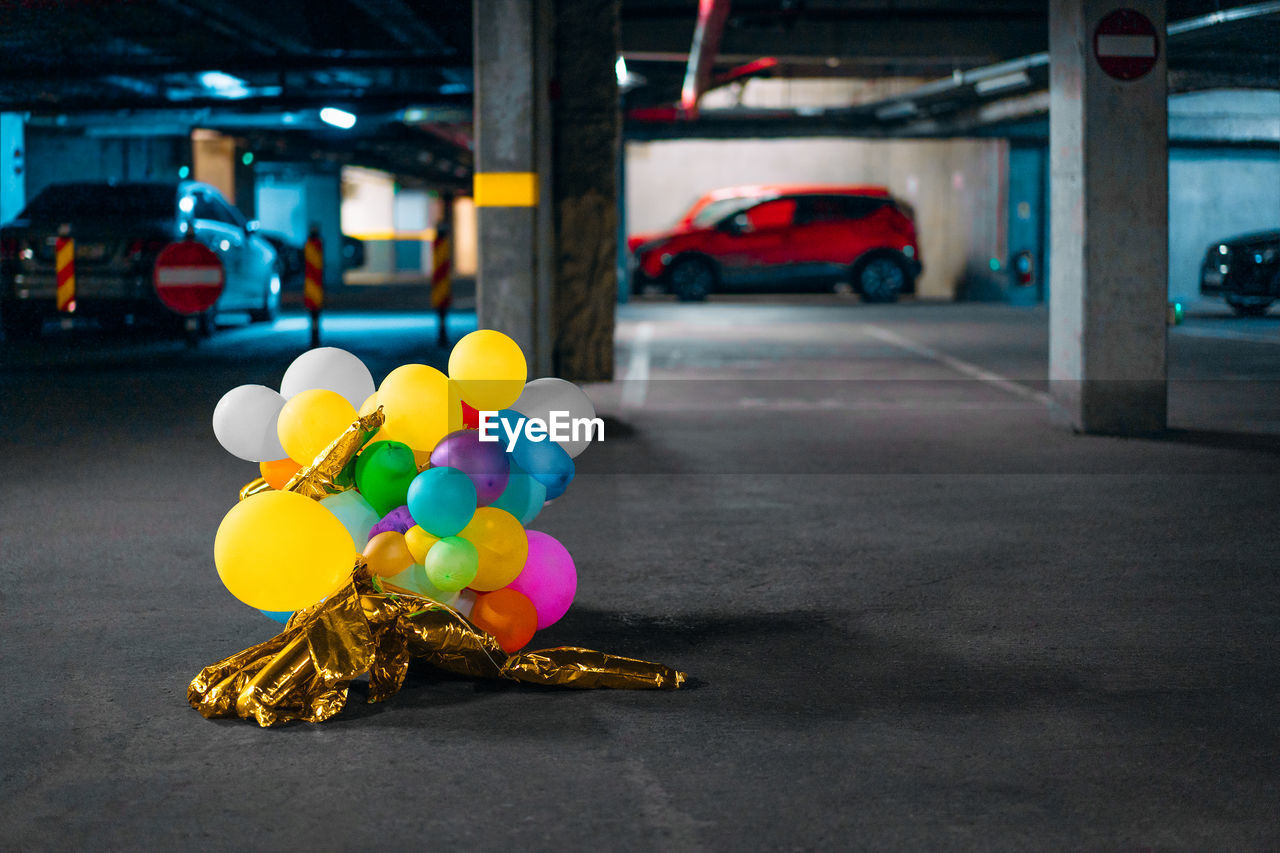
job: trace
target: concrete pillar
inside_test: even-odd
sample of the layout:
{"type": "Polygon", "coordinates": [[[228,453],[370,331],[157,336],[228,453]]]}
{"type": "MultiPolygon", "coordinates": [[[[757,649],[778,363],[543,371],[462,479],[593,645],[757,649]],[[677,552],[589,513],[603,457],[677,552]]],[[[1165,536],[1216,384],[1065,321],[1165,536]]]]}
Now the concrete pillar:
{"type": "Polygon", "coordinates": [[[17,216],[26,203],[26,158],[23,116],[17,113],[2,113],[0,117],[0,224],[6,223],[17,216]]]}
{"type": "Polygon", "coordinates": [[[607,381],[613,377],[614,318],[618,292],[618,167],[621,125],[615,64],[619,45],[620,13],[618,0],[557,0],[555,27],[555,74],[557,96],[553,102],[554,148],[555,232],[558,238],[553,307],[553,325],[555,336],[554,365],[557,375],[573,381],[607,381]]]}
{"type": "Polygon", "coordinates": [[[554,374],[576,381],[612,379],[613,314],[617,293],[617,155],[620,133],[615,70],[619,33],[619,0],[474,0],[475,44],[476,201],[478,217],[477,307],[479,325],[508,333],[523,347],[533,376],[554,374]]]}
{"type": "Polygon", "coordinates": [[[1050,0],[1050,144],[1051,210],[1050,379],[1056,419],[1079,432],[1134,435],[1164,430],[1166,423],[1166,316],[1168,269],[1168,185],[1165,3],[1151,0],[1050,0]],[[1094,54],[1095,30],[1106,15],[1123,6],[1143,13],[1155,26],[1158,57],[1150,71],[1136,80],[1119,80],[1107,75],[1094,54]]]}
{"type": "Polygon", "coordinates": [[[474,191],[478,229],[477,308],[479,326],[508,333],[524,350],[532,376],[549,375],[551,366],[549,253],[554,244],[546,214],[540,216],[539,204],[548,194],[549,169],[540,168],[550,153],[550,128],[547,119],[547,87],[538,83],[549,79],[550,40],[545,18],[547,0],[474,0],[474,35],[476,170],[474,191]]]}

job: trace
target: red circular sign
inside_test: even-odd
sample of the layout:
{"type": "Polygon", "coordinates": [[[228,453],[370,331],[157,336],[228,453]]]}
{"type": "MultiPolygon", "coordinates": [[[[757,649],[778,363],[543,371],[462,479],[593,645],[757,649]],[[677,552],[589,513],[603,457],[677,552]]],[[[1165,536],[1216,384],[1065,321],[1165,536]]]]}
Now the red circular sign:
{"type": "Polygon", "coordinates": [[[169,309],[179,314],[190,315],[202,313],[212,307],[223,291],[225,280],[223,267],[218,256],[211,250],[193,239],[170,244],[161,251],[156,260],[153,279],[157,296],[169,309]]]}
{"type": "Polygon", "coordinates": [[[1094,54],[1102,70],[1113,78],[1121,80],[1133,80],[1143,77],[1153,68],[1159,55],[1159,36],[1153,23],[1144,15],[1132,9],[1120,9],[1107,14],[1100,22],[1095,30],[1093,42],[1094,54]]]}

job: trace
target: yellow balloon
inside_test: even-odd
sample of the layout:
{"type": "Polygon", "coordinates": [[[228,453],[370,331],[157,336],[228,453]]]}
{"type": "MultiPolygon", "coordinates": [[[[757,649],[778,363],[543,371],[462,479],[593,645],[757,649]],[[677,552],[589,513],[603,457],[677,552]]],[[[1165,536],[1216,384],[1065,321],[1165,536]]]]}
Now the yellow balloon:
{"type": "Polygon", "coordinates": [[[480,591],[492,591],[506,586],[518,576],[523,569],[528,555],[528,540],[524,529],[519,520],[506,511],[492,507],[482,507],[477,509],[471,521],[458,535],[469,541],[476,547],[479,560],[476,578],[468,585],[473,589],[480,591]]]}
{"type": "Polygon", "coordinates": [[[516,342],[504,334],[491,330],[478,330],[463,337],[452,350],[449,361],[449,375],[459,386],[462,399],[475,408],[484,411],[492,411],[507,408],[519,398],[527,378],[527,365],[524,355],[516,342]]]}
{"type": "Polygon", "coordinates": [[[448,433],[450,404],[447,377],[435,368],[420,364],[407,364],[394,369],[383,381],[377,392],[378,402],[383,406],[385,419],[384,430],[415,450],[429,452],[448,433]]]}
{"type": "Polygon", "coordinates": [[[214,557],[219,576],[233,595],[253,608],[275,612],[295,610],[312,605],[332,593],[352,572],[357,555],[356,547],[350,535],[338,518],[315,501],[293,492],[265,491],[251,496],[236,504],[224,517],[215,536],[214,557]]]}
{"type": "Polygon", "coordinates": [[[416,563],[423,563],[427,553],[433,544],[439,541],[439,538],[425,531],[422,527],[415,525],[405,532],[404,537],[408,547],[416,563]]]}
{"type": "Polygon", "coordinates": [[[363,417],[373,413],[378,408],[377,392],[369,395],[361,405],[357,411],[359,416],[363,417]]]}
{"type": "Polygon", "coordinates": [[[311,389],[299,393],[287,401],[280,412],[277,423],[277,432],[281,443],[288,456],[303,465],[308,465],[357,418],[356,410],[345,398],[335,391],[324,389],[311,389]]]}

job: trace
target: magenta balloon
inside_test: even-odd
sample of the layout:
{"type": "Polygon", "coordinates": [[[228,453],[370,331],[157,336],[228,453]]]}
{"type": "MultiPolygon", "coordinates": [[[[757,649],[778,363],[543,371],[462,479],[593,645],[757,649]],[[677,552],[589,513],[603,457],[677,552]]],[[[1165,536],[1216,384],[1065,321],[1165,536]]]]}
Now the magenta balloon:
{"type": "Polygon", "coordinates": [[[575,565],[567,549],[554,538],[541,531],[526,531],[529,546],[528,557],[522,573],[508,586],[529,598],[534,605],[538,616],[537,629],[541,630],[555,623],[567,612],[575,596],[577,579],[575,565]]]}
{"type": "Polygon", "coordinates": [[[431,452],[430,460],[432,467],[451,467],[462,471],[468,475],[475,485],[478,506],[486,506],[499,498],[507,486],[509,476],[510,464],[501,442],[480,442],[478,430],[460,430],[444,437],[431,452]]]}
{"type": "Polygon", "coordinates": [[[400,533],[404,533],[415,525],[407,506],[401,506],[389,512],[379,521],[373,527],[370,534],[370,539],[382,532],[392,531],[400,533]]]}

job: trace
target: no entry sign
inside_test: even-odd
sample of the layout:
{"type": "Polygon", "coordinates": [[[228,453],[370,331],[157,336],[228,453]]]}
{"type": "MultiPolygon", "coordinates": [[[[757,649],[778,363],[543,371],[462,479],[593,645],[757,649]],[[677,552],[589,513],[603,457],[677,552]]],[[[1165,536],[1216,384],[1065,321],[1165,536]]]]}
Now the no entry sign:
{"type": "Polygon", "coordinates": [[[1101,69],[1113,78],[1121,80],[1135,80],[1147,74],[1154,66],[1159,54],[1159,40],[1155,25],[1144,15],[1132,9],[1120,9],[1107,14],[1100,22],[1095,30],[1093,44],[1095,56],[1101,69]]]}
{"type": "Polygon", "coordinates": [[[213,251],[192,239],[170,244],[162,250],[157,258],[154,271],[154,285],[158,297],[170,310],[183,315],[199,314],[211,308],[222,293],[225,281],[222,263],[213,251]]]}

